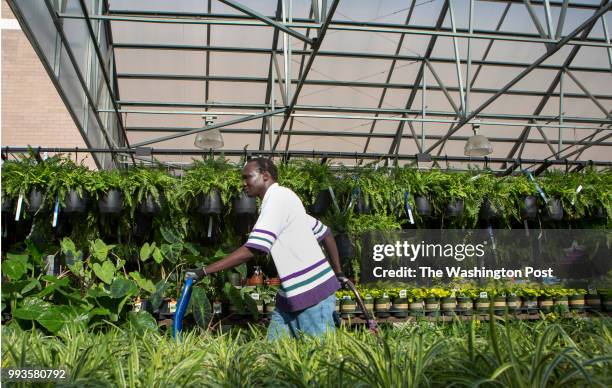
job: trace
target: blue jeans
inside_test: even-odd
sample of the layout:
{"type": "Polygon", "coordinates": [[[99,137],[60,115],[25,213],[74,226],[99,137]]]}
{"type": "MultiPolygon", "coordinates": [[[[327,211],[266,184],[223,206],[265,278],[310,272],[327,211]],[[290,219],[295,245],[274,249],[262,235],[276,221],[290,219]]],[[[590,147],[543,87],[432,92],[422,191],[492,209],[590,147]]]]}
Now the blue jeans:
{"type": "Polygon", "coordinates": [[[333,316],[335,309],[336,297],[334,293],[317,304],[303,310],[292,312],[286,312],[275,309],[270,318],[270,324],[268,328],[267,335],[268,341],[273,341],[287,335],[296,338],[302,333],[313,336],[321,336],[326,332],[331,332],[335,331],[335,326],[333,316]]]}

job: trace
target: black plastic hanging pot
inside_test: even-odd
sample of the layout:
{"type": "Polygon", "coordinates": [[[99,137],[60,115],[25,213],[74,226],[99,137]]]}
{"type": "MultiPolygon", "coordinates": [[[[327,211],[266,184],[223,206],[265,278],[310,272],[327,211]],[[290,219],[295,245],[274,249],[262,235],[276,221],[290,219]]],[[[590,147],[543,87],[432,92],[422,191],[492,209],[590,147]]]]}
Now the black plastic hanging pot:
{"type": "Polygon", "coordinates": [[[607,212],[605,208],[603,206],[599,206],[601,207],[596,208],[593,215],[594,215],[594,218],[604,220],[608,218],[607,212]]]}
{"type": "Polygon", "coordinates": [[[135,236],[139,238],[146,239],[149,235],[151,231],[152,227],[152,220],[150,216],[142,214],[135,214],[135,221],[133,225],[133,231],[135,236]]]}
{"type": "Polygon", "coordinates": [[[329,207],[330,203],[331,197],[328,190],[321,190],[318,194],[314,203],[310,207],[310,211],[312,215],[319,216],[325,214],[325,213],[329,207]]]}
{"type": "Polygon", "coordinates": [[[532,220],[536,218],[538,214],[537,199],[535,196],[527,196],[523,198],[521,205],[521,215],[523,219],[532,220]]]}
{"type": "Polygon", "coordinates": [[[356,255],[355,247],[347,233],[339,233],[335,238],[336,243],[338,250],[339,255],[341,259],[347,259],[352,258],[356,255]]]}
{"type": "Polygon", "coordinates": [[[358,214],[370,214],[371,210],[369,203],[364,196],[360,193],[356,195],[355,209],[355,213],[358,214]]]}
{"type": "Polygon", "coordinates": [[[115,214],[120,213],[123,207],[123,194],[119,190],[115,189],[111,189],[102,196],[98,202],[98,206],[100,213],[107,214],[115,214]]]}
{"type": "Polygon", "coordinates": [[[81,197],[76,190],[72,189],[66,194],[64,201],[65,205],[64,204],[63,212],[68,213],[84,213],[86,209],[88,201],[88,194],[84,190],[81,197]]]}
{"type": "Polygon", "coordinates": [[[234,199],[234,208],[236,215],[251,215],[256,214],[256,197],[249,197],[244,191],[239,194],[239,196],[234,199]]]}
{"type": "Polygon", "coordinates": [[[458,217],[462,215],[464,208],[464,203],[463,199],[451,199],[446,208],[446,212],[445,213],[447,217],[458,217]]]}
{"type": "Polygon", "coordinates": [[[139,206],[139,211],[143,214],[147,214],[151,215],[156,214],[160,212],[165,203],[165,198],[163,193],[159,193],[158,201],[156,201],[151,193],[148,193],[143,199],[139,206]]]}
{"type": "Polygon", "coordinates": [[[1,207],[1,212],[4,213],[10,213],[13,209],[13,201],[9,198],[3,193],[2,192],[1,207]]]}
{"type": "Polygon", "coordinates": [[[197,212],[203,215],[218,214],[222,213],[223,206],[220,194],[217,189],[212,189],[206,194],[201,194],[199,197],[197,212]]]}
{"type": "Polygon", "coordinates": [[[432,212],[432,208],[431,203],[427,197],[423,196],[416,196],[415,198],[415,202],[416,212],[419,216],[423,217],[427,217],[431,216],[432,212]]]}
{"type": "Polygon", "coordinates": [[[34,213],[45,210],[44,205],[44,194],[40,189],[35,188],[30,191],[28,197],[28,201],[29,205],[27,211],[30,213],[34,213]]]}
{"type": "Polygon", "coordinates": [[[487,197],[482,203],[479,214],[479,218],[482,220],[486,221],[490,221],[494,220],[498,218],[499,214],[497,209],[491,205],[491,203],[487,197]]]}
{"type": "Polygon", "coordinates": [[[559,221],[563,219],[564,211],[560,200],[556,198],[551,198],[545,208],[546,215],[549,220],[555,221],[559,221]]]}

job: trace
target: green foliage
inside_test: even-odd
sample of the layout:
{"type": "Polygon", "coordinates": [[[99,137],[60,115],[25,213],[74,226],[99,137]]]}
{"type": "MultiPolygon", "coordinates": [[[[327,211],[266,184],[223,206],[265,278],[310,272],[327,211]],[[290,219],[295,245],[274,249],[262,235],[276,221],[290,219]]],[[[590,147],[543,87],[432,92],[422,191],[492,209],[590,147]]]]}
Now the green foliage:
{"type": "Polygon", "coordinates": [[[381,328],[378,337],[361,330],[349,331],[342,327],[337,333],[318,339],[306,337],[299,340],[284,338],[269,344],[261,327],[252,327],[219,335],[197,328],[193,331],[184,333],[179,344],[168,333],[158,334],[153,318],[145,312],[130,313],[128,322],[124,326],[107,330],[88,331],[76,322],[64,325],[51,337],[37,330],[25,331],[13,324],[2,328],[2,359],[4,368],[21,368],[34,366],[49,369],[66,369],[68,378],[65,385],[94,386],[195,386],[204,382],[209,386],[305,387],[309,386],[362,387],[481,386],[524,387],[569,386],[590,386],[603,387],[612,385],[610,346],[611,319],[607,317],[584,320],[541,321],[536,323],[491,320],[487,323],[476,320],[448,323],[418,321],[408,325],[381,328]]]}

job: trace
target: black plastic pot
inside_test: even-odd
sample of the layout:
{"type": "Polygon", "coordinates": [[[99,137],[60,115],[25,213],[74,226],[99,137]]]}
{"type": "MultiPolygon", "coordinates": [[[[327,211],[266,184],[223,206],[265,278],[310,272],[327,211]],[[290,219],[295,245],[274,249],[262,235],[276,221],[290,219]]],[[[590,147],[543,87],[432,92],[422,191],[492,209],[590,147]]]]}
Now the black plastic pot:
{"type": "Polygon", "coordinates": [[[123,207],[123,194],[119,190],[115,189],[111,189],[102,196],[98,202],[98,206],[100,213],[107,214],[115,214],[120,213],[123,207]]]}
{"type": "Polygon", "coordinates": [[[607,212],[605,208],[603,207],[600,207],[596,208],[593,215],[594,215],[594,218],[598,219],[602,219],[604,220],[608,218],[607,212]]]}
{"type": "Polygon", "coordinates": [[[527,196],[523,198],[520,208],[521,210],[521,215],[523,219],[532,220],[536,218],[538,214],[537,199],[535,196],[527,196]]]}
{"type": "Polygon", "coordinates": [[[355,247],[352,242],[348,234],[346,233],[339,233],[335,238],[336,243],[338,251],[340,258],[345,259],[353,258],[356,254],[355,247]]]}
{"type": "Polygon", "coordinates": [[[64,200],[65,206],[64,204],[63,212],[68,213],[84,213],[86,209],[88,201],[88,193],[84,191],[81,197],[76,190],[70,190],[66,195],[64,200]]]}
{"type": "Polygon", "coordinates": [[[2,196],[1,211],[3,213],[10,213],[13,209],[13,202],[11,199],[7,198],[5,194],[3,192],[2,196]]]}
{"type": "Polygon", "coordinates": [[[220,194],[217,189],[211,189],[208,194],[203,194],[199,196],[199,203],[197,211],[203,215],[216,214],[221,214],[223,207],[220,194]]]}
{"type": "Polygon", "coordinates": [[[35,213],[39,211],[45,210],[44,205],[44,193],[40,190],[35,188],[31,190],[28,196],[28,200],[29,204],[27,211],[30,213],[35,213]]]}
{"type": "Polygon", "coordinates": [[[497,219],[499,215],[498,211],[499,210],[493,207],[492,208],[490,201],[487,199],[485,199],[482,204],[480,209],[479,216],[480,219],[486,221],[491,221],[497,219]]]}
{"type": "Polygon", "coordinates": [[[165,203],[165,198],[163,193],[159,193],[159,202],[155,201],[153,195],[149,193],[145,196],[143,200],[139,206],[139,211],[144,214],[156,214],[160,212],[165,203]]]}
{"type": "Polygon", "coordinates": [[[239,196],[234,199],[234,210],[237,215],[251,215],[256,214],[256,197],[249,197],[243,190],[239,196]]]}
{"type": "Polygon", "coordinates": [[[558,221],[562,220],[564,213],[562,205],[560,200],[556,198],[550,198],[545,208],[546,215],[549,220],[558,221]]]}
{"type": "Polygon", "coordinates": [[[360,194],[356,196],[356,200],[354,209],[356,214],[370,214],[371,210],[371,209],[367,200],[363,197],[364,196],[360,194]]]}
{"type": "Polygon", "coordinates": [[[446,212],[445,213],[447,217],[458,217],[462,215],[464,208],[464,203],[463,199],[451,199],[446,208],[446,212]]]}
{"type": "Polygon", "coordinates": [[[427,217],[431,216],[432,212],[432,207],[430,202],[428,198],[424,196],[416,196],[415,199],[415,205],[416,209],[415,209],[417,214],[422,217],[427,217]]]}
{"type": "Polygon", "coordinates": [[[310,211],[312,215],[319,216],[325,214],[325,213],[329,207],[331,198],[330,194],[328,190],[321,190],[318,194],[314,203],[310,207],[310,211]]]}

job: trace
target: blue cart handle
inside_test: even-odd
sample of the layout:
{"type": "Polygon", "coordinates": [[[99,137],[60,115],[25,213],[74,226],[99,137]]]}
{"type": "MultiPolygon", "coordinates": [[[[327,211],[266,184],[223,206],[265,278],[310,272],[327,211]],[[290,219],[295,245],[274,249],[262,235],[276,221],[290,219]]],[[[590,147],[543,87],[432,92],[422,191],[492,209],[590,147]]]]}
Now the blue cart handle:
{"type": "Polygon", "coordinates": [[[191,294],[191,289],[194,279],[192,278],[187,278],[183,287],[181,295],[174,317],[172,334],[174,339],[180,339],[180,334],[182,330],[182,326],[184,315],[190,300],[191,294]]]}

